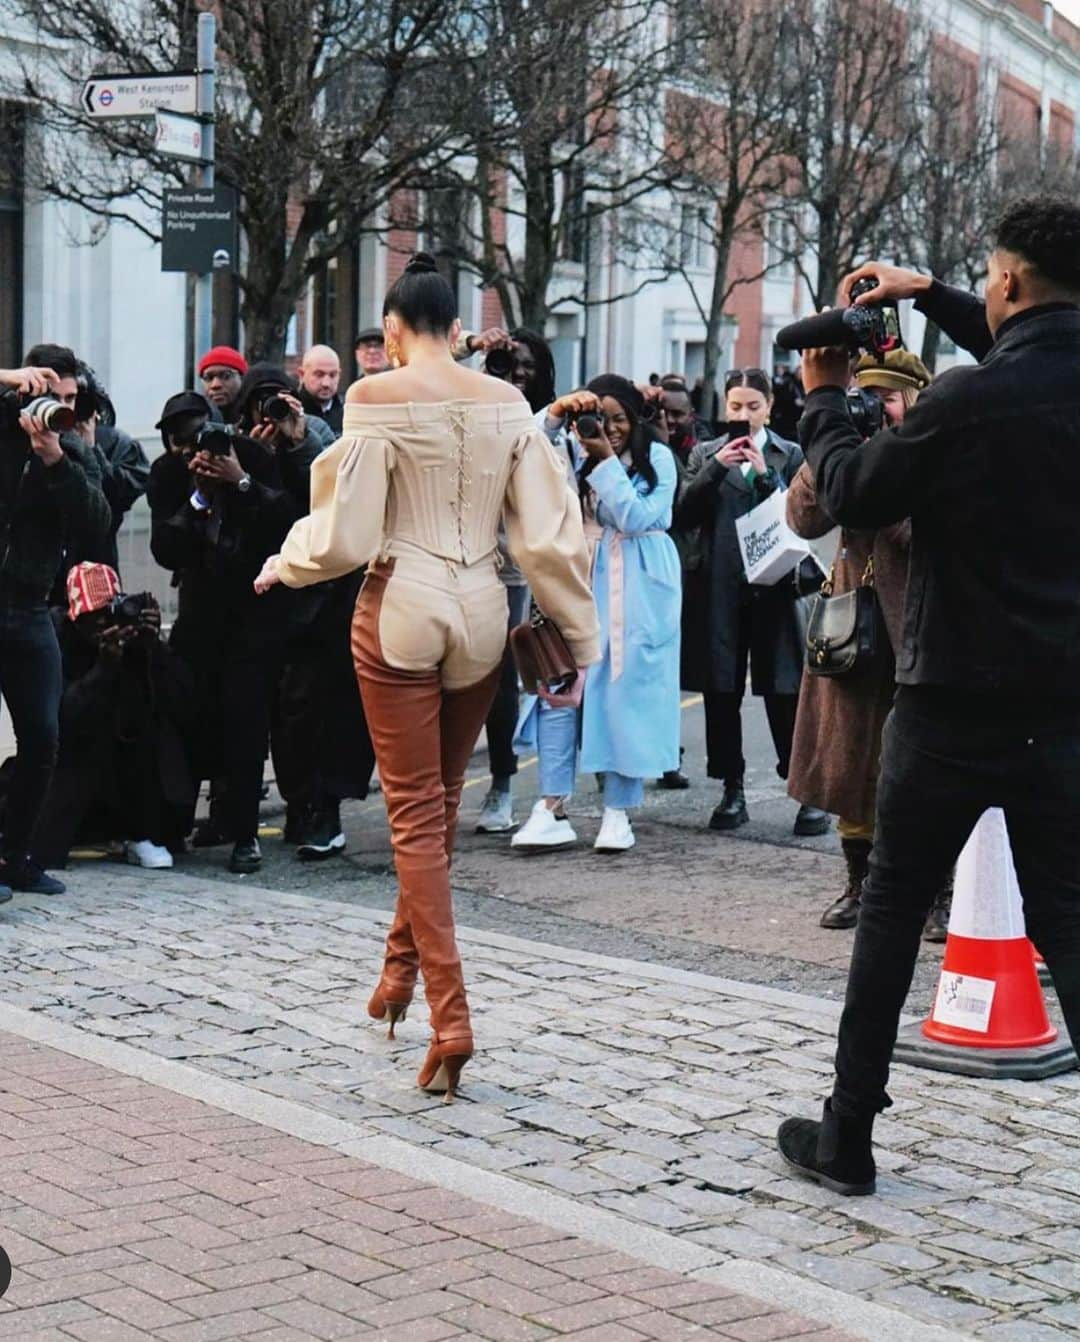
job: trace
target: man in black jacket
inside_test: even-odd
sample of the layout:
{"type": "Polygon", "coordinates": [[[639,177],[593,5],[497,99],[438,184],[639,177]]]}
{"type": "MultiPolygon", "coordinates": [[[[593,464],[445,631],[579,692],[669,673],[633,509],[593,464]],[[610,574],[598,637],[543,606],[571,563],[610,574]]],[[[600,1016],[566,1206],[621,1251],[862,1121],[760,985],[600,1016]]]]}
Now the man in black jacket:
{"type": "Polygon", "coordinates": [[[30,856],[30,838],[55,765],[62,680],[61,657],[46,599],[66,551],[73,542],[102,545],[108,533],[110,511],[76,435],[51,432],[39,415],[27,415],[24,402],[45,394],[73,408],[77,391],[75,354],[62,346],[41,345],[29,350],[24,368],[0,371],[0,614],[0,690],[11,714],[18,747],[6,807],[0,858],[0,903],[10,898],[10,888],[45,894],[63,893],[63,883],[47,875],[30,856]]]}
{"type": "MultiPolygon", "coordinates": [[[[285,393],[290,413],[282,420],[264,414],[263,383],[257,376],[242,399],[241,433],[229,434],[220,426],[210,425],[211,406],[198,392],[181,392],[166,402],[159,425],[168,451],[153,463],[147,492],[152,515],[151,550],[157,562],[178,575],[179,609],[170,644],[189,662],[200,684],[203,761],[197,766],[200,777],[225,777],[225,832],[234,842],[229,869],[239,872],[255,871],[261,859],[257,837],[259,801],[273,699],[289,639],[306,593],[287,592],[271,606],[255,595],[252,583],[267,555],[275,553],[294,521],[308,510],[310,465],[321,447],[294,396],[285,393]],[[212,445],[198,435],[208,424],[220,441],[212,445]]],[[[278,395],[280,387],[269,384],[265,392],[278,395]]]]}
{"type": "Polygon", "coordinates": [[[875,841],[856,934],[838,1043],[835,1086],[820,1123],[790,1119],[779,1129],[780,1150],[795,1168],[841,1193],[869,1193],[875,1188],[871,1133],[874,1116],[891,1103],[885,1089],[900,1013],[911,982],[923,922],[931,901],[985,809],[1004,808],[1030,933],[1047,961],[1073,1042],[1080,1048],[1080,528],[1075,517],[1080,490],[1080,206],[1068,200],[1034,196],[1004,211],[989,264],[985,307],[923,277],[872,264],[863,270],[879,280],[870,300],[917,296],[925,313],[983,358],[977,366],[949,370],[922,395],[903,423],[862,443],[845,410],[848,351],[808,350],[802,363],[808,401],[799,430],[821,503],[842,526],[873,529],[911,517],[912,541],[903,641],[896,660],[898,692],[884,733],[875,841]]]}

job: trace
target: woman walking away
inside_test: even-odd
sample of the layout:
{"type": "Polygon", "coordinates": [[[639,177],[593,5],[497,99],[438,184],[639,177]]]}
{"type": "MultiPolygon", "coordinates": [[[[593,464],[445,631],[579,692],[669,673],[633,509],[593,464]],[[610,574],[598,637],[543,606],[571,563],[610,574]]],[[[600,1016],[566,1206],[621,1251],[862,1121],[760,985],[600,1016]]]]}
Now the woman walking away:
{"type": "MultiPolygon", "coordinates": [[[[708,777],[723,780],[724,792],[709,821],[710,829],[730,832],[749,820],[745,798],[741,714],[749,660],[753,694],[763,696],[781,778],[787,778],[803,663],[804,617],[794,576],[782,579],[772,586],[750,585],[746,579],[734,521],[779,489],[787,486],[803,462],[800,448],[767,428],[772,402],[772,383],[763,369],[729,371],[724,385],[727,420],[748,422],[750,437],[701,443],[692,451],[688,465],[689,479],[675,508],[676,527],[684,534],[700,528],[702,556],[684,605],[682,688],[704,693],[708,777]]],[[[828,830],[828,816],[816,807],[801,805],[795,821],[795,834],[816,835],[828,830]]]]}
{"type": "Polygon", "coordinates": [[[550,445],[536,428],[527,402],[513,386],[455,364],[450,349],[460,330],[454,293],[426,253],[415,256],[385,297],[384,318],[387,352],[399,368],[355,382],[347,394],[342,439],[312,467],[312,508],[257,579],[260,592],[280,581],[298,588],[370,565],[352,623],[353,653],[385,797],[399,882],[398,906],[387,940],[383,974],[367,1008],[371,1017],[396,1024],[411,1001],[418,971],[422,973],[434,1036],[417,1084],[451,1098],[474,1046],[462,969],[455,940],[449,869],[465,769],[494,695],[506,639],[507,602],[496,559],[498,522],[505,515],[511,548],[544,610],[558,625],[580,667],[598,659],[597,618],[588,583],[588,559],[578,506],[550,445]]]}
{"type": "Polygon", "coordinates": [[[594,847],[601,852],[626,851],[636,842],[627,811],[642,804],[645,782],[679,766],[679,625],[681,578],[677,551],[668,534],[677,479],[674,458],[643,418],[645,399],[634,383],[612,373],[592,380],[586,389],[555,401],[543,419],[546,431],[561,444],[570,422],[569,446],[577,469],[593,559],[592,583],[601,625],[602,660],[589,669],[581,711],[539,703],[533,720],[543,795],[525,826],[513,837],[512,846],[523,849],[565,846],[576,838],[563,809],[573,790],[580,725],[582,770],[603,775],[604,815],[594,847]]]}
{"type": "MultiPolygon", "coordinates": [[[[893,650],[899,646],[904,598],[907,583],[910,524],[907,520],[873,531],[842,531],[833,566],[832,590],[837,596],[869,581],[874,586],[890,642],[889,655],[873,670],[856,678],[804,675],[796,722],[789,785],[790,793],[836,814],[847,870],[847,887],[820,917],[822,928],[849,928],[855,925],[874,836],[874,818],[882,729],[895,694],[893,650]]],[[[881,399],[886,423],[898,426],[932,378],[918,357],[909,351],[899,350],[887,354],[883,365],[867,354],[856,369],[857,386],[881,399]]],[[[787,499],[787,519],[794,532],[810,540],[827,535],[836,525],[818,502],[811,469],[804,463],[793,480],[787,499]]],[[[951,898],[951,882],[939,891],[926,922],[924,938],[931,941],[945,941],[951,898]]]]}

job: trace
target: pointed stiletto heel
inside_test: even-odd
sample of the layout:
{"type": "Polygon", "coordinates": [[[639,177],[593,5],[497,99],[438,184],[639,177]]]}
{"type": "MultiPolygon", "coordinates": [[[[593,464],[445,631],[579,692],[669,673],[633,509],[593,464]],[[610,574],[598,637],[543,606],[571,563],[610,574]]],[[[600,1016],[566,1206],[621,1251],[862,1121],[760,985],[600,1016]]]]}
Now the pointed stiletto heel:
{"type": "Polygon", "coordinates": [[[391,1001],[383,997],[377,990],[369,1002],[367,1010],[370,1017],[378,1022],[389,1021],[389,1026],[387,1036],[387,1040],[396,1040],[396,1024],[406,1018],[409,1002],[391,1001]]]}
{"type": "Polygon", "coordinates": [[[433,1041],[423,1067],[418,1075],[417,1085],[429,1093],[444,1093],[444,1103],[451,1103],[456,1095],[461,1072],[473,1054],[470,1046],[467,1052],[462,1048],[464,1041],[456,1040],[443,1043],[433,1041]]]}

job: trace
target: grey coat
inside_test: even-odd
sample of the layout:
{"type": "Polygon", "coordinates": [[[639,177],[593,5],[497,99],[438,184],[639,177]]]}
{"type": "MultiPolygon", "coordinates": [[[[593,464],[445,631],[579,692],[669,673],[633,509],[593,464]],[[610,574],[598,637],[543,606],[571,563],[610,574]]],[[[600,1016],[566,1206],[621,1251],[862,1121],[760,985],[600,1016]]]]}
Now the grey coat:
{"type": "Polygon", "coordinates": [[[792,579],[784,578],[771,587],[747,584],[734,522],[776,490],[788,486],[804,460],[800,447],[770,431],[764,451],[768,473],[748,483],[740,470],[724,468],[714,457],[726,439],[696,445],[687,464],[687,477],[675,508],[675,528],[686,539],[681,552],[700,556],[693,567],[685,566],[681,682],[686,690],[724,692],[735,691],[740,616],[745,606],[750,608],[750,648],[752,693],[797,695],[802,677],[805,611],[792,579]]]}

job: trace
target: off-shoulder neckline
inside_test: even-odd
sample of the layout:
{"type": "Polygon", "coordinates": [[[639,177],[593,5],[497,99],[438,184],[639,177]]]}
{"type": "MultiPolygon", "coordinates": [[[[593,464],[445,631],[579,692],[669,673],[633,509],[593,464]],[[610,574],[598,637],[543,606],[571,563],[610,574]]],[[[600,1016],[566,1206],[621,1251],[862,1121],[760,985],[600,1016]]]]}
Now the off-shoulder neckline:
{"type": "Polygon", "coordinates": [[[345,409],[359,410],[364,409],[376,410],[395,409],[434,409],[451,406],[459,406],[481,408],[489,407],[494,408],[520,409],[532,416],[533,412],[526,401],[490,401],[473,398],[454,398],[430,402],[413,400],[397,402],[345,402],[345,409]]]}

